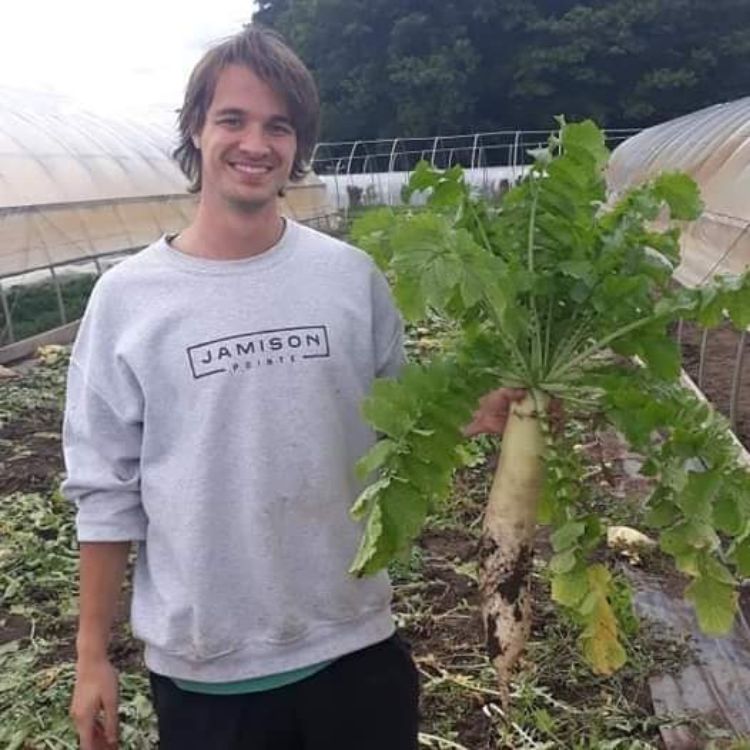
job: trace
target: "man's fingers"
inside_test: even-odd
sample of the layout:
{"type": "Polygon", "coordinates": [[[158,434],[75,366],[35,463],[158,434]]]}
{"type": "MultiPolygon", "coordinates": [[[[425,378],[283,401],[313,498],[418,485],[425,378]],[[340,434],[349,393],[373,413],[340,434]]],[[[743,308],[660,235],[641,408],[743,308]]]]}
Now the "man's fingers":
{"type": "Polygon", "coordinates": [[[479,434],[490,433],[501,433],[503,430],[507,421],[508,411],[503,412],[490,415],[479,415],[468,425],[462,430],[462,434],[466,437],[473,437],[479,434]]]}
{"type": "Polygon", "coordinates": [[[512,404],[522,400],[527,396],[527,390],[518,388],[499,388],[484,395],[479,401],[479,408],[472,416],[472,422],[462,429],[462,434],[466,437],[472,437],[484,433],[501,434],[505,428],[512,404]]]}
{"type": "Polygon", "coordinates": [[[467,438],[473,437],[478,434],[481,430],[477,427],[476,423],[472,423],[464,427],[461,431],[463,436],[467,438]]]}
{"type": "Polygon", "coordinates": [[[117,694],[110,696],[106,696],[103,701],[104,719],[103,727],[106,739],[109,744],[113,745],[117,742],[118,734],[118,729],[117,694]]]}
{"type": "Polygon", "coordinates": [[[111,740],[107,737],[105,728],[101,723],[97,723],[94,733],[95,738],[94,741],[94,750],[115,750],[117,747],[117,739],[111,740]]]}
{"type": "Polygon", "coordinates": [[[93,713],[85,716],[74,712],[73,717],[74,724],[79,738],[80,746],[80,750],[96,750],[94,743],[95,725],[96,727],[95,719],[93,713]]]}

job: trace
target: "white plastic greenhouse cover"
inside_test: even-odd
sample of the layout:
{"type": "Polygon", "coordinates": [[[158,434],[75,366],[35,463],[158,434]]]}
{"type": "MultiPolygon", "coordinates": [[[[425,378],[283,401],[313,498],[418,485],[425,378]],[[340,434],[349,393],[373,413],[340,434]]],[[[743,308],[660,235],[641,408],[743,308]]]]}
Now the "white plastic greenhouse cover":
{"type": "Polygon", "coordinates": [[[95,116],[56,96],[0,88],[0,278],[51,265],[141,246],[163,233],[184,227],[192,198],[186,194],[184,178],[168,156],[171,142],[170,128],[152,123],[138,124],[95,116]]]}
{"type": "MultiPolygon", "coordinates": [[[[175,136],[172,123],[132,122],[95,116],[63,98],[0,87],[0,278],[72,261],[143,247],[167,232],[179,231],[188,222],[195,205],[195,197],[187,193],[187,181],[170,157],[175,136]]],[[[290,185],[282,211],[301,220],[323,217],[328,213],[324,185],[313,175],[301,183],[290,185]]]]}
{"type": "Polygon", "coordinates": [[[685,228],[682,238],[682,261],[676,276],[684,285],[697,286],[715,274],[723,273],[738,274],[750,267],[750,96],[739,100],[710,107],[645,130],[621,144],[614,152],[610,163],[608,179],[610,187],[616,195],[660,172],[677,170],[689,173],[698,183],[705,206],[704,212],[700,218],[685,228]]]}

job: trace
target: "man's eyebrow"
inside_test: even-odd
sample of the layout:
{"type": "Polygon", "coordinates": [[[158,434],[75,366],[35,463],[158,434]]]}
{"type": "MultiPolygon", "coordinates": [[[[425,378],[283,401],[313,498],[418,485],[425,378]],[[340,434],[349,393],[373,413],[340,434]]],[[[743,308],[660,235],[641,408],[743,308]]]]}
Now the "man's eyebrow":
{"type": "MultiPolygon", "coordinates": [[[[220,109],[219,109],[214,113],[214,117],[233,116],[243,117],[247,114],[246,111],[238,107],[225,107],[220,109]]],[[[283,115],[275,115],[268,119],[270,123],[279,124],[285,124],[293,128],[293,123],[290,117],[283,115]]]]}
{"type": "Polygon", "coordinates": [[[228,107],[217,110],[214,116],[231,115],[237,115],[241,116],[245,114],[243,110],[239,108],[235,107],[228,107]]]}
{"type": "Polygon", "coordinates": [[[294,127],[292,121],[290,117],[282,115],[277,115],[270,118],[269,122],[276,124],[280,124],[278,123],[289,125],[290,127],[294,127]]]}

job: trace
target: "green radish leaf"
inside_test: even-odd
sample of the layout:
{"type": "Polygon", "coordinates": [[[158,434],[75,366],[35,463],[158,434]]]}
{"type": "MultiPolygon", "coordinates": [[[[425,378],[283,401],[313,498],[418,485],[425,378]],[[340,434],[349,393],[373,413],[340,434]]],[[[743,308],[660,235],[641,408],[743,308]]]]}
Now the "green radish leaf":
{"type": "Polygon", "coordinates": [[[380,501],[383,511],[383,525],[391,535],[393,540],[393,547],[400,552],[406,550],[422,528],[429,508],[428,498],[412,486],[404,483],[393,483],[381,494],[380,501]]]}
{"type": "Polygon", "coordinates": [[[349,572],[356,576],[362,576],[372,571],[378,570],[380,566],[384,566],[396,554],[396,550],[391,548],[384,532],[382,517],[382,510],[379,503],[375,503],[367,521],[364,534],[357,553],[349,572]]]}
{"type": "Polygon", "coordinates": [[[659,257],[656,259],[658,264],[663,265],[671,272],[679,262],[680,249],[679,238],[679,232],[676,230],[668,230],[662,234],[649,232],[644,236],[644,240],[647,244],[646,251],[649,257],[654,258],[654,255],[648,250],[654,250],[659,257]]]}
{"type": "Polygon", "coordinates": [[[661,498],[650,503],[644,520],[647,525],[653,528],[663,528],[671,525],[677,521],[681,516],[680,508],[667,498],[661,498]]]}
{"type": "Polygon", "coordinates": [[[722,475],[716,470],[700,472],[688,472],[686,485],[678,500],[679,505],[687,517],[707,521],[711,518],[714,498],[722,483],[722,475]]]}
{"type": "Polygon", "coordinates": [[[586,524],[579,521],[571,521],[558,528],[551,536],[551,542],[555,551],[558,552],[565,550],[574,545],[586,530],[586,524]]]}
{"type": "Polygon", "coordinates": [[[390,234],[392,230],[395,216],[394,211],[390,208],[378,208],[363,214],[352,227],[351,239],[354,244],[369,253],[382,271],[387,269],[392,257],[390,234]]]}
{"type": "Polygon", "coordinates": [[[692,550],[702,549],[712,550],[719,546],[720,542],[714,530],[710,524],[697,520],[685,520],[666,530],[661,535],[661,549],[668,554],[680,554],[692,550]]]}
{"type": "Polygon", "coordinates": [[[448,207],[460,205],[466,194],[466,189],[462,183],[456,180],[450,179],[443,179],[434,188],[429,200],[430,205],[437,208],[442,207],[448,207]]]}
{"type": "Polygon", "coordinates": [[[746,271],[741,277],[721,277],[721,286],[723,290],[722,299],[723,305],[734,325],[741,330],[747,329],[750,325],[750,271],[746,271]]]}
{"type": "Polygon", "coordinates": [[[674,557],[676,569],[680,572],[691,577],[697,577],[700,573],[700,553],[698,550],[689,548],[682,551],[674,553],[674,557]]]}
{"type": "Polygon", "coordinates": [[[358,461],[355,467],[357,476],[361,481],[365,481],[369,476],[385,462],[388,457],[398,450],[398,444],[392,440],[388,439],[381,439],[358,461]]]}
{"type": "Polygon", "coordinates": [[[371,512],[372,507],[379,493],[390,485],[391,481],[391,477],[384,477],[367,486],[360,494],[350,510],[350,514],[353,519],[357,521],[363,520],[366,515],[371,512]]]}
{"type": "Polygon", "coordinates": [[[673,380],[679,377],[681,366],[681,355],[679,345],[674,341],[665,336],[652,338],[641,336],[638,341],[637,350],[650,369],[659,377],[669,380],[673,380]]]}
{"type": "Polygon", "coordinates": [[[441,500],[450,493],[453,477],[453,465],[439,469],[432,464],[421,461],[410,460],[405,461],[400,473],[402,477],[426,496],[432,499],[441,500]]]}
{"type": "Polygon", "coordinates": [[[600,543],[605,533],[605,528],[600,518],[595,515],[590,515],[584,518],[585,530],[579,541],[580,546],[584,552],[589,553],[593,551],[600,543]]]}
{"type": "Polygon", "coordinates": [[[393,288],[393,292],[394,298],[400,310],[407,321],[417,322],[425,318],[427,314],[427,304],[422,292],[420,279],[411,277],[402,276],[397,279],[393,288]]]}
{"type": "Polygon", "coordinates": [[[564,261],[559,264],[559,268],[562,273],[577,279],[586,281],[589,285],[593,284],[595,280],[595,268],[593,264],[586,260],[571,260],[569,261],[564,261]]]}
{"type": "Polygon", "coordinates": [[[473,307],[481,301],[484,297],[484,286],[475,274],[467,274],[461,279],[460,286],[460,291],[462,300],[464,307],[468,309],[473,307]]]}
{"type": "Polygon", "coordinates": [[[575,550],[568,549],[553,556],[550,560],[549,566],[553,573],[558,574],[568,573],[575,567],[577,560],[575,550]]]}
{"type": "Polygon", "coordinates": [[[750,576],[750,536],[737,543],[733,550],[732,555],[736,565],[739,575],[746,578],[750,576]]]}
{"type": "Polygon", "coordinates": [[[362,410],[365,417],[376,430],[396,439],[403,438],[415,423],[416,399],[398,381],[387,379],[379,379],[373,385],[371,394],[363,403],[362,410]]]}
{"type": "Polygon", "coordinates": [[[672,218],[682,220],[695,220],[702,211],[703,206],[697,186],[687,175],[676,173],[663,173],[654,182],[655,193],[659,198],[668,204],[672,218]]]}
{"type": "Polygon", "coordinates": [[[406,190],[404,192],[405,201],[408,202],[414,192],[420,192],[428,190],[435,187],[438,183],[440,177],[439,173],[434,170],[426,160],[421,160],[416,166],[410,177],[406,190]]]}
{"type": "Polygon", "coordinates": [[[731,492],[725,489],[716,500],[713,509],[712,518],[712,522],[716,529],[730,535],[735,536],[741,533],[744,527],[745,521],[738,498],[731,492]]]}
{"type": "Polygon", "coordinates": [[[737,608],[738,595],[733,586],[722,583],[710,577],[699,577],[690,583],[685,592],[685,598],[694,604],[700,627],[706,633],[710,635],[726,635],[732,628],[737,608]]]}
{"type": "Polygon", "coordinates": [[[703,562],[702,566],[704,574],[712,579],[734,587],[736,584],[736,580],[727,567],[713,557],[706,557],[703,562]]]}
{"type": "Polygon", "coordinates": [[[427,513],[428,505],[426,498],[409,485],[393,482],[382,488],[367,522],[364,535],[359,550],[349,572],[359,576],[371,574],[381,568],[397,555],[405,551],[421,529],[427,513]]]}
{"type": "Polygon", "coordinates": [[[723,320],[723,312],[725,305],[724,297],[717,287],[702,287],[700,291],[701,295],[700,307],[697,312],[696,319],[699,324],[705,327],[714,327],[719,325],[723,320]]]}
{"type": "Polygon", "coordinates": [[[561,138],[563,150],[574,155],[578,161],[585,157],[589,157],[595,175],[601,173],[609,158],[609,153],[605,145],[604,134],[591,120],[584,122],[569,124],[561,130],[561,138]]]}
{"type": "Polygon", "coordinates": [[[666,462],[662,469],[662,482],[664,486],[669,488],[677,494],[682,493],[687,485],[688,481],[688,472],[682,461],[673,461],[666,462]]]}
{"type": "Polygon", "coordinates": [[[578,606],[589,591],[588,575],[586,569],[582,567],[577,567],[567,573],[559,574],[552,577],[551,588],[551,593],[553,600],[565,606],[574,608],[578,606]]]}

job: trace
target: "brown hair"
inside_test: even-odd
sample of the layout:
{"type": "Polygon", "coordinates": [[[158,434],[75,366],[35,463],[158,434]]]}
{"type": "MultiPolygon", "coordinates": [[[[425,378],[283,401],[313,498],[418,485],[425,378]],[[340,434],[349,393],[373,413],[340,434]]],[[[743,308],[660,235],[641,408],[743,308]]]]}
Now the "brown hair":
{"type": "Polygon", "coordinates": [[[277,33],[254,24],[248,24],[238,33],[210,49],[194,68],[189,79],[178,120],[179,144],[172,155],[191,183],[189,190],[194,193],[201,191],[201,154],[192,139],[202,128],[213,97],[219,74],[229,65],[243,65],[247,67],[282,98],[286,103],[297,138],[297,147],[290,175],[291,180],[300,180],[307,171],[318,133],[320,110],[318,94],[312,75],[295,53],[289,48],[277,33]]]}

